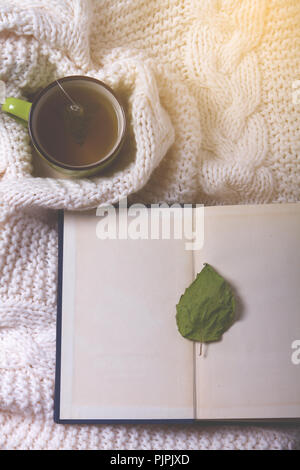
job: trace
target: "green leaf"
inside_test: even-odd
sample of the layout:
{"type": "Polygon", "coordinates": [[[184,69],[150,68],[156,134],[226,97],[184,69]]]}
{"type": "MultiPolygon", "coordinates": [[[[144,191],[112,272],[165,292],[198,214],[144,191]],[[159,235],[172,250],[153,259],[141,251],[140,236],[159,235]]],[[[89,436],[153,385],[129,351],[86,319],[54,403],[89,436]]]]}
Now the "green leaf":
{"type": "Polygon", "coordinates": [[[208,342],[217,341],[221,339],[223,333],[231,326],[234,321],[235,315],[235,298],[231,288],[224,278],[217,273],[209,264],[205,264],[205,266],[192,283],[185,291],[175,308],[177,309],[176,320],[178,329],[182,336],[188,339],[199,342],[208,342]]]}

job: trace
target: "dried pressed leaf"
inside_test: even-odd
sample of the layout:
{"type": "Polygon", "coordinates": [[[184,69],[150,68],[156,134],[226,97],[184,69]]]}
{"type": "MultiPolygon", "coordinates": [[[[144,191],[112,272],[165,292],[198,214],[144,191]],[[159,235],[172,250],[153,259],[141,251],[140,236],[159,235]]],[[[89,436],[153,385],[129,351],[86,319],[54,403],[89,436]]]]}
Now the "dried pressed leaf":
{"type": "Polygon", "coordinates": [[[235,316],[235,298],[231,288],[225,279],[221,276],[207,263],[193,282],[185,291],[176,307],[177,311],[176,318],[178,329],[182,336],[188,339],[199,342],[209,342],[221,340],[222,335],[233,323],[235,316]]]}

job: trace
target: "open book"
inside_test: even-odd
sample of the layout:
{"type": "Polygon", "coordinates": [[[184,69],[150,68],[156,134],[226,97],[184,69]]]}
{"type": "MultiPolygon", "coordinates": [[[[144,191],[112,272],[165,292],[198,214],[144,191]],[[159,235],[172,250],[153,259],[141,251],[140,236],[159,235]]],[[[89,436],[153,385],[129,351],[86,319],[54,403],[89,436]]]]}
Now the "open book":
{"type": "Polygon", "coordinates": [[[157,228],[157,209],[149,208],[134,213],[120,208],[110,214],[96,211],[79,213],[67,212],[61,214],[59,245],[59,278],[55,412],[55,422],[100,422],[108,420],[193,420],[209,419],[230,420],[300,418],[300,204],[287,204],[224,206],[187,209],[163,208],[170,230],[163,234],[163,223],[157,228]],[[201,356],[199,345],[181,336],[176,325],[176,305],[206,261],[233,287],[237,302],[236,321],[218,342],[204,344],[201,356]],[[176,233],[184,216],[186,226],[181,237],[176,233]]]}

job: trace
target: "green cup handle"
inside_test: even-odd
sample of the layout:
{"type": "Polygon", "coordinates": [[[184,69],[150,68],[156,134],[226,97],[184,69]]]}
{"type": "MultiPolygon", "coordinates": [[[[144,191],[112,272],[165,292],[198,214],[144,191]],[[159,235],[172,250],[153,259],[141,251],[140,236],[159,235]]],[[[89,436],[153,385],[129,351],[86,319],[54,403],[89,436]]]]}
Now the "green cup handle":
{"type": "Polygon", "coordinates": [[[23,119],[24,121],[28,121],[29,117],[30,110],[32,105],[32,103],[22,100],[15,98],[10,97],[5,100],[5,101],[2,106],[2,111],[3,111],[19,118],[23,119]]]}

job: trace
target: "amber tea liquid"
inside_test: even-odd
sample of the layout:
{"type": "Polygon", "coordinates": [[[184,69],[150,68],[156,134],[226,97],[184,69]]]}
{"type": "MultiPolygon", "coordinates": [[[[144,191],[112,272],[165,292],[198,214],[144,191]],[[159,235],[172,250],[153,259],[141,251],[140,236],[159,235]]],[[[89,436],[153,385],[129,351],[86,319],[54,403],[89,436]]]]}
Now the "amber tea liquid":
{"type": "Polygon", "coordinates": [[[72,100],[79,105],[82,112],[72,111],[72,102],[59,86],[55,86],[39,100],[35,114],[36,118],[33,127],[37,142],[42,152],[60,163],[79,167],[94,164],[107,157],[114,148],[118,139],[119,131],[118,117],[113,104],[103,89],[102,91],[92,82],[83,82],[77,80],[59,82],[72,100]]]}

